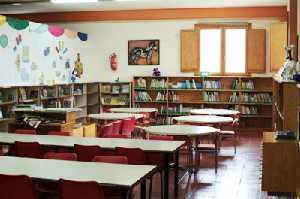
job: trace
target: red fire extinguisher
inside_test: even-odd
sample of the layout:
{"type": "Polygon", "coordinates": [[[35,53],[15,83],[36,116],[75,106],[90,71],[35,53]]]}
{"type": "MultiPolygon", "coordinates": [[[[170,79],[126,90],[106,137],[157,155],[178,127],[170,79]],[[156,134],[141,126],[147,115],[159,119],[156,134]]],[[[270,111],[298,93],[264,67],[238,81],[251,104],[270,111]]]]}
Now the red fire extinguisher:
{"type": "Polygon", "coordinates": [[[109,58],[110,58],[111,69],[114,71],[117,70],[118,63],[117,62],[117,57],[116,53],[112,53],[109,58]]]}

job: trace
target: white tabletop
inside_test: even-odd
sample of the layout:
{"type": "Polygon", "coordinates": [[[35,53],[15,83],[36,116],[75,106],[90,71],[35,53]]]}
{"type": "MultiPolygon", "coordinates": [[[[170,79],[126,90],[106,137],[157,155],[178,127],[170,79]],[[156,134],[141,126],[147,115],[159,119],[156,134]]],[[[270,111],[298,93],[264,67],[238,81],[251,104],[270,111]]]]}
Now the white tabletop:
{"type": "Polygon", "coordinates": [[[93,119],[100,120],[119,120],[126,119],[131,117],[135,117],[136,119],[140,119],[144,117],[144,115],[142,114],[138,114],[122,113],[108,113],[104,112],[106,113],[93,114],[89,114],[88,117],[93,119]]]}
{"type": "Polygon", "coordinates": [[[72,147],[76,144],[83,145],[96,145],[108,149],[113,149],[117,147],[135,148],[139,148],[145,151],[164,152],[173,152],[180,148],[184,143],[183,141],[169,141],[169,142],[153,140],[134,139],[112,138],[99,138],[85,137],[65,136],[43,135],[27,135],[7,133],[0,133],[0,143],[5,144],[12,144],[16,141],[27,142],[38,142],[42,145],[49,146],[68,147],[72,147]]]}
{"type": "Polygon", "coordinates": [[[192,109],[190,112],[191,114],[196,115],[218,115],[229,116],[236,115],[240,114],[240,112],[235,110],[225,109],[220,109],[208,108],[206,109],[192,109]]]}
{"type": "Polygon", "coordinates": [[[119,113],[147,113],[156,112],[159,110],[155,108],[112,108],[111,107],[110,112],[119,113]]]}
{"type": "Polygon", "coordinates": [[[177,136],[192,136],[209,135],[209,134],[218,132],[221,130],[211,127],[207,126],[203,126],[185,125],[163,125],[159,126],[152,126],[144,128],[147,133],[154,134],[164,135],[177,136]]]}
{"type": "Polygon", "coordinates": [[[105,184],[122,186],[131,187],[135,185],[155,168],[155,166],[145,165],[132,165],[116,164],[93,162],[85,162],[69,161],[57,160],[43,159],[21,158],[17,157],[1,156],[0,159],[0,174],[26,175],[34,178],[46,180],[57,181],[61,178],[70,180],[85,181],[95,181],[101,184],[105,184]]]}
{"type": "Polygon", "coordinates": [[[188,122],[193,123],[197,123],[202,124],[200,123],[209,124],[216,124],[227,123],[231,123],[233,122],[233,118],[231,117],[226,117],[206,115],[194,115],[190,116],[186,116],[174,117],[173,119],[179,122],[188,123],[188,122]]]}

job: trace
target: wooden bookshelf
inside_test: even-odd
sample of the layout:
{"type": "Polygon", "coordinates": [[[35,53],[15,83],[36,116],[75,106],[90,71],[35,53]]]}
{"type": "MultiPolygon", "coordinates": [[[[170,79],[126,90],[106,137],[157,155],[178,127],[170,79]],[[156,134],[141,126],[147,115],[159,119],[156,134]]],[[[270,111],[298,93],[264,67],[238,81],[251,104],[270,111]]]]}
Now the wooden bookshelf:
{"type": "Polygon", "coordinates": [[[97,82],[93,82],[95,83],[88,83],[86,84],[87,88],[87,114],[92,114],[99,113],[100,111],[100,105],[99,100],[100,100],[99,83],[97,82]]]}
{"type": "Polygon", "coordinates": [[[100,85],[100,91],[99,89],[100,95],[100,100],[101,110],[107,110],[112,107],[131,107],[131,82],[101,82],[100,85]]]}
{"type": "Polygon", "coordinates": [[[149,107],[158,108],[160,117],[170,117],[189,114],[189,110],[193,108],[223,108],[239,110],[241,113],[241,127],[244,128],[256,130],[270,130],[272,123],[272,77],[231,76],[213,76],[203,77],[195,76],[191,77],[171,76],[154,77],[148,76],[135,76],[133,82],[133,106],[138,107],[149,107]]]}

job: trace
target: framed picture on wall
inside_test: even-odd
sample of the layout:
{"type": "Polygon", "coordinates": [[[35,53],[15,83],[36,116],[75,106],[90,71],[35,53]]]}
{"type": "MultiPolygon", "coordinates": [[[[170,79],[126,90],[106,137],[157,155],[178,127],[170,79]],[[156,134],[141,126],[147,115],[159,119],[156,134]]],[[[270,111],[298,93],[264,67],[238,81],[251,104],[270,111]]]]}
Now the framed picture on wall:
{"type": "Polygon", "coordinates": [[[160,51],[159,46],[159,40],[129,40],[128,43],[128,65],[159,65],[159,55],[160,51]]]}

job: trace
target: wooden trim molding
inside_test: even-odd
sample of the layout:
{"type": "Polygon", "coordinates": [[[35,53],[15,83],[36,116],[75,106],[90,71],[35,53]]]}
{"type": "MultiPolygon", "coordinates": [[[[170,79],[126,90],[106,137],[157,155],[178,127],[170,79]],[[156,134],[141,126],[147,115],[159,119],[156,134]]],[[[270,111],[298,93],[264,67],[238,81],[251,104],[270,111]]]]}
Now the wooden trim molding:
{"type": "Polygon", "coordinates": [[[290,11],[288,14],[288,38],[289,44],[291,44],[295,46],[293,49],[293,56],[292,54],[293,59],[297,61],[298,57],[298,45],[297,28],[297,0],[290,0],[290,11]]]}
{"type": "Polygon", "coordinates": [[[287,6],[266,6],[264,7],[239,7],[217,8],[189,8],[167,9],[156,9],[134,10],[110,11],[88,11],[66,12],[40,13],[22,14],[8,15],[11,16],[36,22],[46,23],[67,22],[92,21],[108,21],[131,20],[157,20],[180,19],[190,19],[213,18],[249,18],[253,19],[260,18],[276,18],[282,20],[287,20],[287,6]]]}

